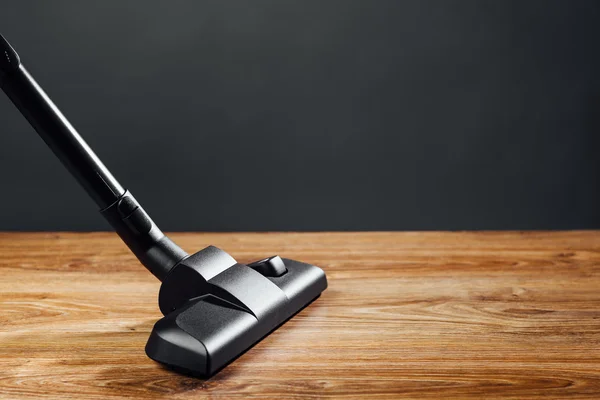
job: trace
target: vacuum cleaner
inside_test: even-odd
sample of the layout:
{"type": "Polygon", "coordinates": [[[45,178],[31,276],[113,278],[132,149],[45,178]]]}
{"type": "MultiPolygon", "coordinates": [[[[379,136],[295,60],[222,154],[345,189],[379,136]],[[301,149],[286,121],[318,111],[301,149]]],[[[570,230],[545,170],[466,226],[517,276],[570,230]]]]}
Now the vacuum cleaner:
{"type": "Polygon", "coordinates": [[[159,308],[164,316],[154,326],[145,348],[146,354],[152,359],[178,371],[195,376],[208,377],[213,375],[318,297],[327,287],[327,279],[322,269],[309,264],[277,256],[273,256],[248,264],[238,263],[231,255],[216,247],[210,246],[190,256],[162,232],[130,192],[119,183],[24,67],[19,56],[10,44],[0,34],[0,86],[17,108],[100,208],[100,212],[142,264],[162,282],[158,297],[159,308]]]}

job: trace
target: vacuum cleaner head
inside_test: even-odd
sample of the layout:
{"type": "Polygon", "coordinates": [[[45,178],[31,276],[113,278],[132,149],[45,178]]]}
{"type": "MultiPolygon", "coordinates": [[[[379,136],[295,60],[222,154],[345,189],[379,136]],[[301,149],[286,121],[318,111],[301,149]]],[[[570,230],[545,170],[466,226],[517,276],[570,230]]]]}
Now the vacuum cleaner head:
{"type": "Polygon", "coordinates": [[[162,284],[159,301],[165,317],[156,323],[146,346],[146,353],[152,359],[184,371],[204,376],[212,375],[292,316],[318,296],[327,286],[325,275],[322,270],[314,266],[296,261],[274,257],[250,265],[238,264],[224,251],[211,246],[191,256],[174,269],[162,284]],[[191,299],[185,300],[180,291],[183,286],[193,293],[191,299]],[[275,263],[283,267],[284,273],[276,272],[275,263]],[[208,278],[218,268],[218,274],[208,278]],[[184,285],[191,280],[193,285],[184,285]]]}
{"type": "Polygon", "coordinates": [[[0,34],[0,86],[42,138],[100,207],[101,213],[144,266],[162,282],[159,294],[159,307],[164,317],[155,324],[146,346],[146,353],[150,358],[185,373],[202,376],[211,376],[319,296],[327,286],[326,275],[316,266],[274,256],[246,265],[239,263],[223,250],[210,246],[192,255],[188,254],[165,236],[133,196],[121,186],[22,65],[19,56],[6,40],[0,34]]]}

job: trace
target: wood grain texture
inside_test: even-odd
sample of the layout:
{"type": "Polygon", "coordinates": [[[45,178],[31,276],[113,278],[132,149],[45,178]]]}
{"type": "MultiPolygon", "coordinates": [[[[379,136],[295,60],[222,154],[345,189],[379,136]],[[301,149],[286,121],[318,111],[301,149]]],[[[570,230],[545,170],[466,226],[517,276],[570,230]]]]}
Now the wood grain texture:
{"type": "Polygon", "coordinates": [[[359,233],[171,234],[172,238],[191,253],[213,243],[244,263],[275,253],[323,266],[329,278],[329,288],[318,300],[211,379],[201,380],[176,374],[146,358],[143,348],[154,322],[161,317],[157,305],[158,283],[134,258],[112,233],[0,233],[0,396],[4,398],[86,398],[105,399],[130,397],[179,399],[263,397],[268,398],[328,398],[346,396],[357,398],[469,398],[498,397],[520,399],[555,398],[600,399],[600,232],[530,232],[430,233],[359,233]]]}

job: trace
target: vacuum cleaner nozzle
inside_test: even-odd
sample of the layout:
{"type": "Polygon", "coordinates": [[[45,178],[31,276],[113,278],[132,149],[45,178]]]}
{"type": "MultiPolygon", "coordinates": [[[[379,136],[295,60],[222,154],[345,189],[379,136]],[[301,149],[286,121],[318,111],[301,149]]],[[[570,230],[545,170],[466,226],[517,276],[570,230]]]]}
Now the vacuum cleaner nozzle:
{"type": "Polygon", "coordinates": [[[165,317],[156,323],[146,346],[146,353],[152,359],[196,375],[210,376],[253,345],[312,301],[328,286],[325,275],[321,268],[276,256],[253,264],[246,265],[238,263],[225,252],[215,247],[210,246],[184,260],[171,271],[162,284],[159,297],[159,305],[165,317]],[[258,271],[269,271],[275,262],[285,266],[285,272],[277,276],[269,276],[258,271]]]}
{"type": "Polygon", "coordinates": [[[159,307],[164,317],[155,324],[146,347],[148,357],[180,371],[195,375],[210,376],[241,354],[320,295],[327,286],[326,275],[316,266],[274,256],[246,265],[237,262],[227,253],[215,247],[210,246],[192,255],[187,254],[161,231],[133,196],[117,181],[22,65],[19,57],[10,44],[0,34],[0,86],[50,148],[99,206],[101,213],[144,266],[162,282],[159,294],[159,307]]]}

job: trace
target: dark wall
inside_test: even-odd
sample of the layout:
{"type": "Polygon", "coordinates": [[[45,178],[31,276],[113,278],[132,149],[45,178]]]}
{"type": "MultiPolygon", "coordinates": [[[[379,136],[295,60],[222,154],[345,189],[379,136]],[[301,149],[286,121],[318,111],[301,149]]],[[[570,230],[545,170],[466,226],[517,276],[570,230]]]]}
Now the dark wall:
{"type": "MultiPolygon", "coordinates": [[[[600,4],[596,1],[448,1],[351,0],[253,1],[119,1],[86,2],[74,1],[1,1],[0,30],[15,47],[27,67],[125,187],[130,189],[164,230],[360,230],[600,228],[600,21],[600,4]]],[[[5,96],[0,96],[0,230],[88,230],[109,229],[94,206],[5,96]]]]}

